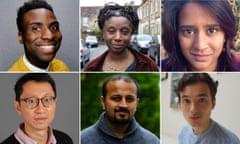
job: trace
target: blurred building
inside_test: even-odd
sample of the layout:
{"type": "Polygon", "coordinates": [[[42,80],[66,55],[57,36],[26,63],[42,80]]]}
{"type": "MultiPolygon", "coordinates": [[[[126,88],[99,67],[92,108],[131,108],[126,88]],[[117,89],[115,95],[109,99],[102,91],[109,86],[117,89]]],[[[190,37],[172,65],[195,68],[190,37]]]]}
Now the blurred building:
{"type": "Polygon", "coordinates": [[[138,33],[141,34],[147,34],[156,35],[160,35],[161,22],[160,15],[161,15],[160,2],[162,0],[143,0],[142,4],[138,7],[138,15],[140,20],[138,33]]]}
{"type": "Polygon", "coordinates": [[[98,28],[97,21],[97,16],[101,8],[104,8],[101,6],[96,6],[92,7],[80,7],[80,13],[81,17],[80,15],[81,20],[80,18],[81,30],[80,28],[81,32],[81,38],[85,39],[86,36],[90,33],[91,33],[92,30],[98,28]]]}

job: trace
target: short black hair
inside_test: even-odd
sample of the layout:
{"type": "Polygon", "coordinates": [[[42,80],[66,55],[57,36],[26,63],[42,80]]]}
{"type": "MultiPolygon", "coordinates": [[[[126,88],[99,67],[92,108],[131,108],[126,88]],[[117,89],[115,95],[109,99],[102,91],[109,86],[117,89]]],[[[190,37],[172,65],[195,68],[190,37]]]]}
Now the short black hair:
{"type": "Polygon", "coordinates": [[[137,81],[137,80],[134,79],[128,76],[124,75],[115,75],[111,76],[105,79],[103,83],[102,90],[102,94],[104,98],[104,100],[107,94],[107,85],[110,81],[123,80],[126,82],[133,83],[136,85],[137,91],[137,98],[139,95],[139,85],[137,81]]]}
{"type": "Polygon", "coordinates": [[[47,82],[51,85],[55,95],[56,97],[56,86],[55,82],[51,76],[47,73],[29,73],[25,74],[18,79],[16,83],[14,88],[16,96],[15,99],[16,101],[20,101],[20,97],[23,91],[23,85],[29,81],[43,82],[47,82]]]}
{"type": "Polygon", "coordinates": [[[31,10],[40,8],[44,8],[50,11],[54,14],[53,8],[44,0],[30,0],[26,2],[20,7],[19,8],[17,11],[17,16],[16,20],[19,33],[20,32],[24,31],[23,30],[23,18],[24,14],[31,10]]]}
{"type": "Polygon", "coordinates": [[[211,94],[212,100],[215,100],[216,94],[217,93],[218,81],[214,81],[209,75],[208,73],[184,73],[182,77],[179,81],[175,89],[175,91],[179,99],[179,103],[180,101],[180,92],[183,91],[184,88],[189,85],[201,82],[206,83],[208,86],[211,94]]]}
{"type": "Polygon", "coordinates": [[[121,16],[127,18],[130,22],[132,29],[132,34],[138,31],[139,19],[137,14],[134,10],[132,6],[123,6],[110,2],[112,3],[107,3],[100,11],[98,17],[98,25],[101,30],[103,30],[104,25],[105,21],[109,19],[113,16],[121,16]]]}

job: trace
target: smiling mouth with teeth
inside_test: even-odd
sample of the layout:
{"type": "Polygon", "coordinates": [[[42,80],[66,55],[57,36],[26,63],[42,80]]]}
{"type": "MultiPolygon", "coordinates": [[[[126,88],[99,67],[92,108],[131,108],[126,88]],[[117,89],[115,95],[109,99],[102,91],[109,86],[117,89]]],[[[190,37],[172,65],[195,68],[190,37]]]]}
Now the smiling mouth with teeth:
{"type": "Polygon", "coordinates": [[[55,47],[54,45],[46,45],[44,46],[40,46],[40,48],[45,49],[51,49],[55,47]]]}

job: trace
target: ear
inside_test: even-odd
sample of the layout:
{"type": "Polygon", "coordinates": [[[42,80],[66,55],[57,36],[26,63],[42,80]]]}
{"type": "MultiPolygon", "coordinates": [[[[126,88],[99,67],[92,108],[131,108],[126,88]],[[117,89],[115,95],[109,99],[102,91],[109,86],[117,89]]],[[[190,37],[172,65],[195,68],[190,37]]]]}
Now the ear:
{"type": "Polygon", "coordinates": [[[137,106],[139,104],[140,98],[137,98],[137,106]]]}
{"type": "Polygon", "coordinates": [[[15,109],[20,116],[22,114],[21,109],[20,103],[18,101],[14,101],[14,105],[15,109]]]}
{"type": "Polygon", "coordinates": [[[19,43],[23,44],[23,39],[22,32],[18,32],[18,39],[19,43]]]}
{"type": "Polygon", "coordinates": [[[213,99],[212,102],[212,109],[214,109],[216,104],[216,99],[213,99]]]}
{"type": "Polygon", "coordinates": [[[102,109],[105,110],[105,100],[103,96],[102,95],[100,99],[101,101],[102,109]]]}

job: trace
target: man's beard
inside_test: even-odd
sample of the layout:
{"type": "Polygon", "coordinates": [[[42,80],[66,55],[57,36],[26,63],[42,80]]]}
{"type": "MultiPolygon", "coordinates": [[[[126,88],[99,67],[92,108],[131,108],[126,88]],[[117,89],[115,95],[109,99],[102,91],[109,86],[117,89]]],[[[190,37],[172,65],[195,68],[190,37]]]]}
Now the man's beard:
{"type": "Polygon", "coordinates": [[[130,113],[128,109],[123,108],[119,108],[114,110],[114,115],[113,117],[108,114],[107,113],[107,117],[111,123],[119,125],[124,125],[129,124],[132,119],[131,117],[130,119],[130,113]],[[124,117],[117,118],[117,112],[126,112],[127,114],[127,118],[126,116],[124,117]]]}

